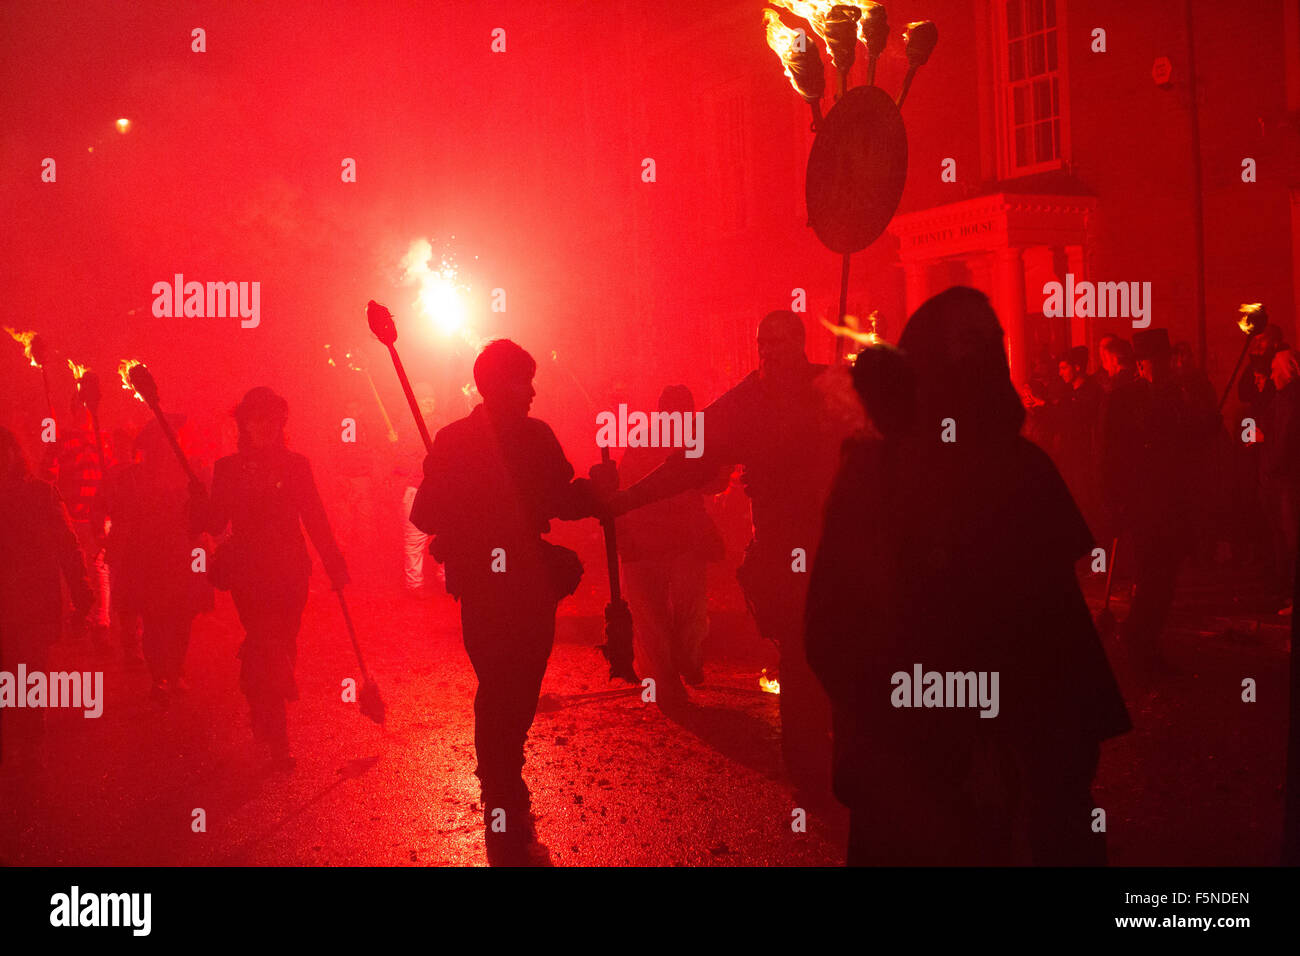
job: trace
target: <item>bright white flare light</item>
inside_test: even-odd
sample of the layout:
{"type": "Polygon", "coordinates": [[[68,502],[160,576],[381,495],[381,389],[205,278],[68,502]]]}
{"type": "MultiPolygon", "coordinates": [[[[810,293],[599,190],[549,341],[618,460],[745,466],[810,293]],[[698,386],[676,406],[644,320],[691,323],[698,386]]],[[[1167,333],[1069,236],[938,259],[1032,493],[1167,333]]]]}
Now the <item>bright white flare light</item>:
{"type": "Polygon", "coordinates": [[[434,254],[430,241],[419,238],[412,242],[401,264],[401,283],[417,285],[418,290],[414,305],[436,330],[446,336],[465,333],[469,317],[466,299],[467,288],[459,281],[457,268],[453,260],[445,253],[434,267],[434,254]]]}

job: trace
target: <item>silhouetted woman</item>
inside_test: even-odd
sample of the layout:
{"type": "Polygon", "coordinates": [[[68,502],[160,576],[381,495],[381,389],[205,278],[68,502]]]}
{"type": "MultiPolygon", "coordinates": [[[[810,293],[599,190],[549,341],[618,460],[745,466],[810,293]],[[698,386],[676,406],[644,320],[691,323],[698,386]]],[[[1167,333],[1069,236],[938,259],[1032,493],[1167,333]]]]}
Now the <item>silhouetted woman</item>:
{"type": "MultiPolygon", "coordinates": [[[[66,507],[55,486],[32,476],[29,464],[13,431],[0,426],[0,669],[15,675],[19,664],[24,664],[28,673],[49,671],[49,648],[60,637],[63,609],[61,579],[67,582],[74,606],[82,616],[90,609],[94,597],[83,556],[66,507]]],[[[14,701],[4,701],[0,713],[6,713],[7,733],[11,741],[21,740],[26,757],[38,757],[44,730],[44,707],[16,709],[14,701]]],[[[27,693],[23,686],[16,693],[27,693]]]]}
{"type": "Polygon", "coordinates": [[[849,864],[1104,864],[1104,834],[1096,831],[1090,790],[1102,741],[1130,729],[1128,716],[1075,576],[1075,562],[1093,548],[1092,536],[1049,456],[1019,434],[1026,413],[1009,377],[1001,327],[984,294],[959,286],[930,299],[911,318],[895,351],[886,347],[865,351],[854,368],[855,386],[881,437],[850,438],[828,505],[822,544],[813,570],[807,607],[807,657],[833,700],[836,794],[851,810],[849,864]]]}
{"type": "Polygon", "coordinates": [[[269,751],[276,766],[286,770],[292,766],[287,734],[286,702],[298,699],[294,674],[298,633],[307,596],[311,564],[302,532],[306,528],[336,591],[348,583],[346,566],[332,535],[307,458],[286,449],[284,431],[288,415],[287,402],[268,387],[249,390],[234,411],[239,433],[238,452],[215,462],[211,497],[197,507],[197,523],[216,536],[231,527],[231,538],[214,553],[210,574],[216,587],[230,590],[247,637],[240,649],[241,687],[248,700],[254,738],[269,751]]]}

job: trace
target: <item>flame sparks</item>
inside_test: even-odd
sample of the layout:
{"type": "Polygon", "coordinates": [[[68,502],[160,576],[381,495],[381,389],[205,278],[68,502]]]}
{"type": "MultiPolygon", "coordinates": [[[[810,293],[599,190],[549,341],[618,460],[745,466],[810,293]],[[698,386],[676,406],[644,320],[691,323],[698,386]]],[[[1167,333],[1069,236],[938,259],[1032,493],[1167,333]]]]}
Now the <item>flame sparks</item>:
{"type": "Polygon", "coordinates": [[[127,118],[118,118],[115,122],[115,127],[120,134],[126,134],[131,129],[131,121],[127,118]]]}
{"type": "Polygon", "coordinates": [[[144,402],[144,398],[139,394],[130,380],[130,371],[135,367],[143,364],[140,360],[130,359],[123,359],[118,367],[118,373],[123,383],[123,388],[133,393],[139,401],[144,402]]]}
{"type": "Polygon", "coordinates": [[[764,668],[759,679],[759,686],[762,692],[779,695],[780,693],[780,684],[778,680],[768,678],[766,668],[764,668]]]}
{"type": "Polygon", "coordinates": [[[32,351],[32,344],[38,333],[31,331],[18,331],[9,327],[5,327],[5,331],[16,341],[23,346],[25,356],[33,367],[41,367],[40,363],[35,358],[32,351]]]}
{"type": "Polygon", "coordinates": [[[436,268],[432,266],[434,254],[431,242],[425,239],[417,239],[412,242],[400,265],[401,271],[400,283],[418,286],[418,292],[413,304],[437,330],[446,335],[460,335],[469,339],[468,326],[468,309],[466,301],[468,286],[460,280],[454,255],[446,251],[440,256],[436,268]]]}
{"type": "Polygon", "coordinates": [[[88,367],[76,363],[72,360],[68,358],[67,363],[70,370],[71,370],[75,380],[80,381],[88,370],[88,367]]]}

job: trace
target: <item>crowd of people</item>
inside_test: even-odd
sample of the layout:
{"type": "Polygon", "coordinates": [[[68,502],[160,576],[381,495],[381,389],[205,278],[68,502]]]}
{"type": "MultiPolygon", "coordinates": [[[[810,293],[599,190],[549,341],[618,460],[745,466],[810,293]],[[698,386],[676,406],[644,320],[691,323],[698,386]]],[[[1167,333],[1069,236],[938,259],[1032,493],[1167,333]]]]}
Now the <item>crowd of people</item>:
{"type": "MultiPolygon", "coordinates": [[[[473,365],[481,405],[439,430],[420,471],[402,470],[402,585],[414,591],[430,579],[425,553],[440,565],[437,579],[459,603],[464,642],[476,675],[475,741],[489,859],[528,863],[536,845],[523,754],[553,643],[557,604],[576,590],[584,569],[576,554],[545,539],[554,519],[619,518],[626,585],[637,627],[637,666],[664,712],[678,718],[705,677],[707,567],[727,554],[703,501],[737,475],[751,506],[752,536],[736,574],[758,631],[779,649],[781,747],[799,805],[813,807],[832,793],[850,809],[849,863],[1104,863],[1107,854],[1088,795],[1103,742],[1130,729],[1128,711],[1079,585],[1079,566],[1102,553],[1128,570],[1134,592],[1121,637],[1140,682],[1155,683],[1170,666],[1161,643],[1181,566],[1191,554],[1222,561],[1222,545],[1268,542],[1236,559],[1270,558],[1279,596],[1290,593],[1300,481],[1300,362],[1274,329],[1251,340],[1251,366],[1238,387],[1242,426],[1224,427],[1212,386],[1187,349],[1158,327],[1101,339],[1094,373],[1086,348],[1067,351],[1050,380],[1042,367],[1019,394],[1011,380],[1001,327],[984,294],[957,286],[927,301],[909,320],[897,346],[865,346],[850,368],[810,362],[799,315],[772,311],[757,325],[758,368],[704,408],[701,453],[628,448],[620,469],[605,463],[578,478],[549,425],[530,416],[537,364],[511,340],[489,342],[473,365]],[[890,690],[899,677],[928,668],[1002,688],[989,713],[916,690],[916,707],[890,690]]],[[[278,768],[292,769],[285,703],[296,698],[296,645],[311,569],[304,529],[336,591],[351,581],[307,459],[286,447],[287,401],[268,388],[251,389],[235,409],[238,451],[190,474],[174,456],[161,421],[140,431],[127,462],[103,472],[104,446],[91,426],[72,428],[43,467],[64,493],[34,475],[13,432],[0,429],[0,536],[9,546],[0,549],[0,658],[41,665],[61,628],[61,579],[89,633],[105,641],[113,607],[129,654],[137,626],[158,698],[184,692],[183,664],[193,615],[212,606],[212,587],[230,591],[242,626],[241,679],[255,739],[278,768]]],[[[667,386],[658,413],[693,414],[696,399],[684,386],[667,386]]],[[[350,448],[349,482],[374,473],[366,452],[350,448]]]]}

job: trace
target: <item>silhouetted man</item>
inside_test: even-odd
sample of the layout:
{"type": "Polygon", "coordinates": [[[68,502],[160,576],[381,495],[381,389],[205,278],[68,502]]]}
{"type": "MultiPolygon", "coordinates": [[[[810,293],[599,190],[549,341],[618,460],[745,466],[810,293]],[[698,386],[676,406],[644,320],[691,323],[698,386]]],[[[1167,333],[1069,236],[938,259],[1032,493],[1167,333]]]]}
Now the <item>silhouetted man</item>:
{"type": "Polygon", "coordinates": [[[1136,592],[1123,631],[1139,679],[1146,684],[1168,667],[1159,643],[1173,602],[1178,567],[1192,542],[1189,493],[1193,446],[1192,413],[1172,373],[1170,341],[1165,329],[1143,329],[1134,334],[1134,349],[1139,375],[1135,379],[1122,365],[1104,411],[1101,459],[1104,497],[1131,556],[1136,592]]]}
{"type": "Polygon", "coordinates": [[[829,791],[829,703],[807,664],[803,646],[803,616],[808,574],[820,537],[822,508],[837,464],[839,444],[850,429],[836,417],[818,380],[828,367],[811,363],[805,354],[803,321],[791,311],[774,311],[763,318],[758,329],[759,368],[705,409],[702,456],[692,459],[676,452],[660,468],[615,498],[614,509],[618,514],[710,482],[723,466],[744,465],[743,483],[751,502],[753,534],[738,576],[760,633],[780,648],[780,706],[783,750],[788,771],[797,787],[814,797],[829,791]]]}
{"type": "Polygon", "coordinates": [[[433,536],[432,554],[445,565],[446,590],[460,601],[463,639],[479,682],[475,698],[475,742],[490,863],[525,863],[532,834],[529,790],[522,777],[525,739],[536,713],[541,684],[554,640],[556,604],[576,589],[583,569],[574,553],[543,540],[553,518],[573,520],[597,514],[601,495],[614,491],[617,472],[599,465],[592,469],[593,482],[577,478],[548,424],[529,416],[536,364],[530,354],[510,340],[495,340],[485,347],[474,364],[474,380],[484,401],[467,416],[438,431],[409,517],[414,526],[433,536]]]}

